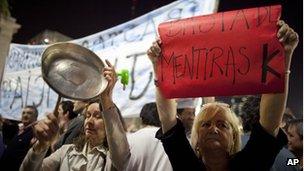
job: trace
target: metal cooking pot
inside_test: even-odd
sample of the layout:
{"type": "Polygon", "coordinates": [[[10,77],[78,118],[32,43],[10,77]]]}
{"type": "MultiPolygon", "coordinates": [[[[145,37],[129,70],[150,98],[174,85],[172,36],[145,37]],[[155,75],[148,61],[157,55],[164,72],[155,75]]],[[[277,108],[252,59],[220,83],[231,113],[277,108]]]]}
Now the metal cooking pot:
{"type": "Polygon", "coordinates": [[[95,98],[102,93],[105,88],[106,88],[108,83],[101,73],[105,65],[99,57],[93,52],[86,48],[76,44],[72,43],[58,43],[51,45],[45,49],[42,55],[41,61],[42,69],[42,74],[43,78],[48,85],[57,93],[61,96],[66,98],[80,100],[87,100],[95,98]]]}

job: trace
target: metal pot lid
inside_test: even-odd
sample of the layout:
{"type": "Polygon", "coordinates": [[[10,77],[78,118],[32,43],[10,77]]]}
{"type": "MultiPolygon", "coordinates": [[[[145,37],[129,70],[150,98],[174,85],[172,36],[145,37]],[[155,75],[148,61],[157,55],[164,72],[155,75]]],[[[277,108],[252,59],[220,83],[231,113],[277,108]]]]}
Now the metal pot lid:
{"type": "Polygon", "coordinates": [[[80,100],[88,100],[96,97],[103,92],[103,91],[107,86],[108,83],[101,73],[104,67],[104,64],[100,58],[94,53],[88,49],[79,45],[71,43],[56,43],[46,48],[42,55],[41,63],[42,65],[42,74],[43,78],[48,85],[57,93],[61,96],[66,98],[80,100]]]}

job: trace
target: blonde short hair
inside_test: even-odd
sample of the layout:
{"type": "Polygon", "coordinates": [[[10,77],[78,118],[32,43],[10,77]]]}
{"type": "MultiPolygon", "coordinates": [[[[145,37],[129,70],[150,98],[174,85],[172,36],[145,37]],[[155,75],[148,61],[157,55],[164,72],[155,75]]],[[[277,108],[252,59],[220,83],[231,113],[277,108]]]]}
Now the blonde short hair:
{"type": "Polygon", "coordinates": [[[191,136],[191,145],[194,150],[197,154],[199,156],[197,149],[199,147],[197,146],[198,140],[198,131],[201,126],[203,120],[204,121],[214,117],[217,113],[221,113],[225,115],[228,119],[228,122],[232,128],[233,134],[233,141],[234,141],[232,149],[229,151],[229,155],[235,154],[236,152],[240,151],[241,145],[241,139],[242,131],[240,128],[240,121],[234,112],[230,109],[228,104],[217,102],[213,102],[211,103],[205,104],[201,109],[198,115],[195,117],[192,129],[191,136]]]}

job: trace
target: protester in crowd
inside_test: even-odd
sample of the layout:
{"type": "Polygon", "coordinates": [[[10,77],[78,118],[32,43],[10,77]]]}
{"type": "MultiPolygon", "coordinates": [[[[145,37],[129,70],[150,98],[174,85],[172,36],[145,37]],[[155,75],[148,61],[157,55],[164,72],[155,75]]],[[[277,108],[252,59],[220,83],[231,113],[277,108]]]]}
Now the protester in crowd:
{"type": "MultiPolygon", "coordinates": [[[[38,116],[38,112],[36,107],[34,106],[27,106],[23,108],[22,114],[21,121],[23,125],[23,128],[29,127],[28,126],[36,121],[38,116]]],[[[19,130],[19,132],[21,132],[24,130],[19,130]]]]}
{"type": "Polygon", "coordinates": [[[9,143],[6,148],[1,159],[0,165],[4,167],[9,168],[12,170],[19,170],[19,168],[27,152],[31,147],[34,144],[35,140],[33,133],[32,124],[34,124],[37,119],[38,115],[38,112],[35,106],[27,106],[23,108],[21,116],[21,125],[18,132],[14,137],[9,143]]]}
{"type": "MultiPolygon", "coordinates": [[[[80,135],[81,131],[85,128],[82,127],[85,125],[83,125],[85,117],[85,110],[88,104],[92,101],[94,101],[94,98],[93,100],[83,101],[79,101],[81,100],[74,101],[74,110],[73,108],[74,113],[78,114],[78,116],[74,119],[71,122],[68,126],[67,130],[64,135],[64,141],[62,144],[62,145],[67,144],[72,144],[76,138],[80,135]]],[[[124,121],[121,115],[121,113],[118,107],[114,104],[116,108],[120,119],[123,125],[124,130],[126,131],[126,126],[124,121]]]]}
{"type": "Polygon", "coordinates": [[[68,126],[71,121],[72,120],[77,117],[77,113],[73,112],[74,106],[72,101],[61,101],[58,109],[58,113],[59,127],[64,134],[67,130],[68,126]]]}
{"type": "MultiPolygon", "coordinates": [[[[178,98],[177,100],[176,98],[177,106],[177,116],[181,121],[183,124],[187,138],[190,140],[192,125],[193,127],[193,123],[195,116],[196,109],[198,102],[198,98],[178,98]]],[[[202,104],[211,103],[209,102],[214,102],[215,97],[203,97],[202,100],[202,104]]]]}
{"type": "Polygon", "coordinates": [[[91,103],[87,108],[85,113],[84,130],[84,135],[79,136],[80,139],[74,144],[64,145],[48,157],[44,159],[43,158],[50,144],[57,134],[59,128],[57,123],[58,119],[52,114],[48,114],[46,119],[39,122],[35,125],[35,134],[38,140],[29,151],[22,164],[19,170],[59,170],[63,171],[70,170],[123,170],[130,155],[129,147],[125,133],[116,108],[112,100],[112,94],[113,88],[117,80],[117,77],[113,66],[106,60],[108,67],[104,68],[103,74],[108,83],[107,87],[100,96],[99,103],[95,102],[91,103]]]}
{"type": "Polygon", "coordinates": [[[285,133],[286,135],[287,133],[287,131],[289,126],[289,122],[292,120],[296,119],[296,118],[292,112],[290,108],[286,108],[283,116],[281,127],[285,133]]]}
{"type": "MultiPolygon", "coordinates": [[[[84,118],[85,113],[85,110],[88,104],[88,102],[80,101],[74,101],[73,106],[72,112],[70,113],[73,113],[73,116],[78,116],[71,120],[67,126],[66,130],[62,136],[61,135],[61,140],[59,140],[57,145],[56,145],[54,149],[56,150],[65,144],[72,144],[75,139],[76,138],[78,137],[83,129],[83,125],[85,117],[84,118]]],[[[70,107],[72,107],[71,104],[70,107]]],[[[71,110],[70,108],[69,110],[71,110]]]]}
{"type": "Polygon", "coordinates": [[[155,134],[160,127],[160,123],[155,102],[151,103],[148,103],[144,105],[140,113],[140,117],[142,121],[143,128],[134,133],[128,135],[128,141],[130,145],[131,156],[127,166],[126,170],[131,171],[169,171],[173,169],[160,141],[155,138],[155,134]]]}
{"type": "Polygon", "coordinates": [[[198,100],[199,99],[193,98],[179,98],[181,99],[176,99],[177,105],[177,116],[181,121],[182,122],[185,129],[185,132],[188,139],[190,139],[191,131],[193,124],[193,123],[195,116],[195,110],[197,106],[198,100]]]}
{"type": "MultiPolygon", "coordinates": [[[[239,121],[235,115],[226,104],[214,102],[204,105],[200,113],[195,117],[191,138],[191,146],[187,139],[182,124],[176,117],[176,105],[174,100],[165,98],[156,86],[156,100],[158,111],[162,125],[162,128],[158,131],[156,136],[161,140],[174,170],[187,170],[191,167],[191,170],[268,170],[270,169],[277,154],[287,141],[286,135],[279,129],[286,104],[291,60],[293,52],[298,43],[298,35],[286,24],[279,20],[277,37],[284,47],[286,59],[285,68],[285,89],[284,93],[274,94],[263,94],[260,103],[260,119],[258,124],[253,128],[250,139],[244,148],[240,151],[241,144],[240,137],[239,121]]],[[[161,52],[160,43],[158,39],[150,48],[147,53],[153,65],[154,72],[156,71],[158,58],[161,52]]],[[[155,78],[157,81],[157,76],[155,73],[155,78]]]]}
{"type": "Polygon", "coordinates": [[[288,143],[288,148],[296,157],[296,158],[300,160],[300,161],[299,165],[302,170],[303,162],[303,120],[301,119],[294,119],[289,122],[288,131],[287,129],[288,143]]]}
{"type": "Polygon", "coordinates": [[[177,116],[181,121],[182,122],[185,129],[185,132],[188,139],[190,139],[191,131],[193,123],[195,116],[195,109],[197,105],[197,99],[193,98],[182,98],[180,99],[176,99],[177,105],[177,116]]]}
{"type": "MultiPolygon", "coordinates": [[[[242,149],[244,148],[248,141],[250,137],[251,132],[254,127],[254,125],[258,123],[260,118],[259,115],[259,110],[260,106],[259,101],[260,103],[261,97],[259,96],[247,96],[242,105],[242,107],[241,111],[243,112],[242,116],[243,122],[243,127],[244,133],[241,138],[242,142],[242,149]]],[[[280,151],[276,157],[274,162],[270,170],[273,171],[295,171],[299,170],[296,166],[286,165],[286,161],[291,158],[295,158],[295,157],[287,148],[283,147],[280,151]]],[[[286,109],[283,116],[283,120],[284,122],[284,117],[286,114],[286,109]]],[[[280,125],[283,131],[283,124],[280,125]]]]}
{"type": "Polygon", "coordinates": [[[88,103],[89,102],[75,101],[71,104],[71,101],[67,101],[68,104],[64,104],[64,109],[62,109],[62,105],[60,105],[58,109],[59,117],[58,115],[60,121],[59,122],[59,135],[58,139],[54,140],[53,144],[50,147],[46,154],[46,157],[61,147],[62,145],[67,144],[72,144],[74,140],[78,137],[83,129],[84,117],[84,112],[88,103]],[[69,119],[67,111],[70,111],[72,114],[73,119],[69,119]],[[64,110],[65,115],[61,114],[64,110]],[[63,125],[65,126],[60,126],[63,125]]]}
{"type": "MultiPolygon", "coordinates": [[[[72,143],[72,140],[69,141],[71,142],[66,142],[67,140],[67,138],[72,138],[70,137],[69,136],[71,133],[71,129],[67,129],[71,127],[70,125],[73,123],[77,116],[77,113],[73,112],[74,106],[72,101],[62,101],[59,106],[58,111],[59,129],[59,133],[60,135],[53,147],[53,151],[57,150],[59,148],[63,145],[72,143]],[[69,131],[69,132],[66,131],[70,130],[69,131]]],[[[75,137],[77,136],[73,137],[73,138],[77,138],[75,137]]],[[[78,133],[77,137],[79,135],[78,133]]]]}

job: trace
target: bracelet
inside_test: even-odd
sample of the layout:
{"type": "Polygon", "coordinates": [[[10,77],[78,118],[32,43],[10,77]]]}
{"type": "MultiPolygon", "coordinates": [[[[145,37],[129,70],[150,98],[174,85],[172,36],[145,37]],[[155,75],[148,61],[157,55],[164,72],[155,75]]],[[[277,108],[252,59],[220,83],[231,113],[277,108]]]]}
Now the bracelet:
{"type": "Polygon", "coordinates": [[[291,72],[292,71],[289,70],[285,71],[285,75],[289,75],[291,72]]]}

